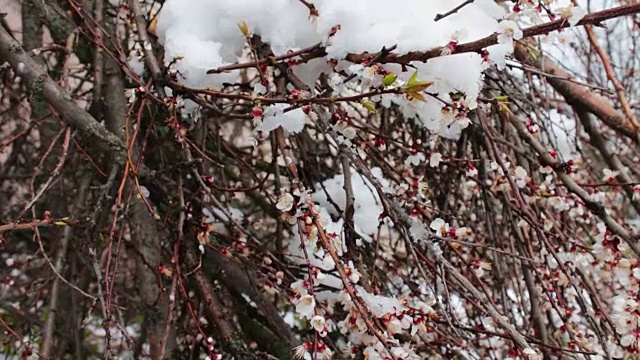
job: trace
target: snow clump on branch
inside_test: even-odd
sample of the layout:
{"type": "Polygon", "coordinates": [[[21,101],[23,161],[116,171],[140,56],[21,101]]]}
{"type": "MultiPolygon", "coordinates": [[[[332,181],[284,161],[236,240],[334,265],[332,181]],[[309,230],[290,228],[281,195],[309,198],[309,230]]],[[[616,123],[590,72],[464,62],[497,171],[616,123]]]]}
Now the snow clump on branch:
{"type": "MultiPolygon", "coordinates": [[[[188,87],[220,89],[224,83],[239,82],[241,72],[236,70],[206,75],[207,71],[231,64],[256,60],[247,54],[245,45],[248,37],[258,34],[277,56],[321,43],[326,52],[326,57],[293,64],[293,71],[311,89],[322,73],[327,74],[337,97],[365,93],[375,88],[397,89],[397,92],[371,97],[370,101],[387,107],[394,103],[400,105],[406,117],[416,119],[431,131],[447,138],[458,138],[462,129],[469,125],[468,112],[477,106],[476,101],[481,89],[482,72],[493,62],[502,66],[506,57],[513,49],[512,43],[506,40],[514,31],[505,32],[500,23],[507,12],[491,0],[478,0],[454,13],[435,22],[436,15],[450,11],[451,1],[395,0],[393,7],[403,11],[394,11],[385,0],[331,0],[313,1],[318,15],[310,15],[309,9],[299,0],[240,0],[232,1],[210,0],[167,0],[159,16],[157,33],[165,49],[165,58],[179,73],[178,80],[188,87]],[[488,53],[470,53],[446,55],[431,59],[425,63],[414,62],[405,67],[394,64],[353,64],[343,59],[349,54],[375,53],[395,45],[394,53],[401,55],[414,51],[425,51],[443,46],[453,50],[458,43],[477,40],[495,33],[501,34],[501,43],[487,48],[488,53]],[[338,87],[344,79],[336,72],[350,69],[358,77],[347,86],[338,87]],[[414,78],[427,85],[407,90],[407,83],[414,74],[414,78]],[[389,73],[395,80],[385,87],[381,81],[389,73]]],[[[292,133],[300,132],[304,124],[297,113],[293,118],[285,113],[280,116],[273,116],[257,130],[269,131],[280,126],[292,133]]],[[[283,107],[267,106],[264,113],[280,113],[283,107]]]]}

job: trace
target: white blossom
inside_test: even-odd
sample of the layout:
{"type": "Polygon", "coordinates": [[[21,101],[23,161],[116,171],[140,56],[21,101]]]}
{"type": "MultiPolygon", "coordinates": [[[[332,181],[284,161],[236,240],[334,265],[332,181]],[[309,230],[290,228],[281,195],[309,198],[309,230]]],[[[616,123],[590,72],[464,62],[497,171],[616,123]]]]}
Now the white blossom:
{"type": "Polygon", "coordinates": [[[442,236],[447,234],[449,230],[449,224],[444,221],[444,220],[440,218],[436,218],[431,222],[430,227],[433,231],[434,230],[437,234],[442,236]]]}
{"type": "Polygon", "coordinates": [[[610,182],[615,181],[615,178],[621,173],[618,171],[614,171],[606,168],[602,170],[604,175],[602,178],[602,181],[606,182],[610,182]]]}
{"type": "Polygon", "coordinates": [[[311,326],[313,327],[315,331],[319,332],[323,332],[323,331],[325,327],[325,319],[323,316],[315,315],[310,321],[311,326]]]}
{"type": "Polygon", "coordinates": [[[416,166],[420,165],[421,162],[425,161],[425,155],[421,152],[416,152],[416,153],[409,156],[407,158],[405,161],[405,165],[408,166],[416,166]]]}
{"type": "Polygon", "coordinates": [[[527,178],[527,173],[525,169],[520,166],[517,166],[515,170],[515,177],[514,175],[516,185],[520,188],[524,188],[526,186],[527,178]]]}
{"type": "Polygon", "coordinates": [[[291,284],[290,287],[293,291],[295,295],[306,295],[307,291],[305,287],[304,280],[300,279],[291,284]]]}
{"type": "Polygon", "coordinates": [[[308,294],[301,297],[298,301],[296,305],[296,312],[303,318],[310,318],[314,315],[316,302],[315,303],[315,299],[312,295],[308,294]]]}
{"type": "Polygon", "coordinates": [[[276,205],[276,208],[282,212],[286,212],[291,210],[294,204],[294,200],[293,196],[289,193],[284,193],[284,194],[280,196],[276,205]]]}
{"type": "Polygon", "coordinates": [[[294,358],[304,360],[310,360],[312,359],[311,352],[313,345],[309,342],[304,342],[304,343],[298,346],[293,349],[294,354],[294,358]]]}
{"type": "Polygon", "coordinates": [[[347,127],[346,127],[341,131],[343,135],[346,138],[350,140],[351,140],[355,139],[356,135],[356,129],[353,127],[349,126],[347,127]]]}
{"type": "Polygon", "coordinates": [[[531,348],[527,348],[522,351],[524,356],[525,356],[525,359],[530,360],[542,360],[542,355],[538,353],[534,350],[531,348]]]}
{"type": "Polygon", "coordinates": [[[522,30],[518,26],[517,22],[510,20],[504,20],[498,24],[501,30],[498,34],[498,43],[503,44],[511,44],[513,40],[520,40],[523,36],[522,30]]]}
{"type": "Polygon", "coordinates": [[[587,11],[583,8],[579,6],[575,6],[572,2],[571,4],[564,8],[558,9],[558,12],[562,18],[567,20],[571,26],[576,26],[579,21],[587,15],[587,11]]]}
{"type": "Polygon", "coordinates": [[[439,165],[442,160],[442,154],[438,152],[435,152],[430,154],[429,163],[430,167],[435,167],[439,166],[439,165]]]}

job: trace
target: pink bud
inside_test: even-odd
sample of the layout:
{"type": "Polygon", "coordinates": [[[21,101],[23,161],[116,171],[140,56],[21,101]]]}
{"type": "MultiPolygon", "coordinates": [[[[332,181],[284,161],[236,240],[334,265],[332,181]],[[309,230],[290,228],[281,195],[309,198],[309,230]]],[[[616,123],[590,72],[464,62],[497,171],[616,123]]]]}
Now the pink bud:
{"type": "Polygon", "coordinates": [[[256,107],[251,110],[252,117],[260,117],[264,114],[263,113],[262,109],[256,107]]]}

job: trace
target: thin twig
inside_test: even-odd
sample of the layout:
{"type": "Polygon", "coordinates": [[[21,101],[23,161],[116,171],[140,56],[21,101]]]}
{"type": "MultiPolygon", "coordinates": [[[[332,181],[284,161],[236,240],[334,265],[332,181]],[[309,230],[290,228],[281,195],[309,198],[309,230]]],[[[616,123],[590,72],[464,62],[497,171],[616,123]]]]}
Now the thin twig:
{"type": "Polygon", "coordinates": [[[473,0],[467,0],[462,3],[451,10],[446,12],[446,13],[441,14],[439,13],[435,15],[434,21],[436,21],[436,22],[440,20],[456,13],[463,8],[468,5],[473,3],[475,1],[473,0]]]}

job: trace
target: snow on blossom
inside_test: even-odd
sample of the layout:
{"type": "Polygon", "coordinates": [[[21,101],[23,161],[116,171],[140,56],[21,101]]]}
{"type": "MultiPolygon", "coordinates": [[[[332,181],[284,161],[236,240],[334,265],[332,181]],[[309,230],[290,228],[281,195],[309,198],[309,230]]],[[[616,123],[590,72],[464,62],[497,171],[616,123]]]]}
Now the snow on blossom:
{"type": "Polygon", "coordinates": [[[380,318],[386,315],[390,314],[394,314],[401,313],[406,310],[406,306],[402,304],[402,302],[396,298],[383,296],[381,295],[376,295],[369,293],[363,288],[361,286],[357,286],[357,293],[362,299],[370,310],[373,315],[380,318]]]}
{"type": "MultiPolygon", "coordinates": [[[[251,61],[245,38],[238,30],[237,23],[246,23],[248,30],[270,45],[276,55],[321,43],[327,55],[304,64],[292,64],[292,71],[313,90],[321,74],[326,74],[336,96],[362,94],[371,86],[379,86],[386,71],[396,73],[398,78],[386,84],[387,88],[402,87],[415,70],[419,80],[432,82],[424,101],[416,101],[397,94],[387,94],[370,99],[377,106],[398,106],[405,117],[446,138],[455,139],[470,123],[467,113],[478,107],[477,100],[482,88],[483,71],[490,65],[487,59],[499,64],[513,49],[513,41],[522,38],[522,29],[493,0],[476,0],[441,21],[432,21],[433,15],[451,10],[451,0],[402,0],[397,6],[410,11],[390,11],[386,0],[318,0],[313,2],[320,15],[310,18],[308,9],[296,0],[238,0],[229,2],[210,0],[166,0],[160,16],[158,34],[164,47],[166,62],[175,61],[172,70],[179,71],[178,81],[187,86],[201,88],[220,88],[223,84],[240,81],[241,70],[207,75],[207,70],[233,63],[251,61]],[[460,41],[473,41],[491,34],[497,34],[499,44],[488,48],[489,55],[470,53],[449,55],[431,59],[427,62],[406,64],[411,70],[406,72],[397,64],[353,64],[343,59],[350,53],[374,52],[397,43],[396,54],[428,50],[452,43],[450,50],[460,41]],[[345,86],[340,70],[357,76],[345,86]],[[327,34],[339,23],[340,27],[331,37],[327,34]]],[[[308,265],[314,274],[291,283],[291,300],[298,316],[308,319],[311,327],[322,334],[334,313],[329,309],[327,317],[316,315],[316,305],[322,302],[322,315],[326,304],[318,288],[309,295],[312,286],[327,285],[335,302],[351,302],[340,279],[335,274],[336,261],[316,240],[320,235],[314,226],[301,236],[294,214],[290,230],[292,238],[286,239],[287,257],[293,264],[308,265]]],[[[579,260],[574,252],[558,253],[558,261],[550,256],[546,257],[549,269],[557,269],[571,261],[586,268],[596,259],[606,261],[618,283],[625,287],[637,287],[640,270],[637,265],[619,260],[625,245],[617,245],[601,227],[591,250],[579,260]]],[[[393,297],[373,294],[356,285],[357,292],[376,318],[383,320],[389,335],[410,329],[410,335],[427,331],[411,300],[406,302],[401,289],[393,297]]],[[[343,240],[344,220],[335,220],[347,206],[343,175],[339,174],[314,187],[311,199],[320,204],[319,213],[331,245],[341,257],[347,250],[343,240]]],[[[261,104],[255,98],[275,88],[274,83],[242,86],[255,100],[245,102],[248,109],[255,108],[256,131],[268,132],[281,127],[288,133],[301,132],[311,116],[298,107],[287,112],[289,104],[261,104]]],[[[351,168],[355,208],[354,223],[359,237],[376,240],[383,210],[379,197],[372,184],[351,168]]],[[[548,165],[539,171],[548,175],[539,188],[547,193],[536,202],[566,212],[560,217],[544,217],[546,231],[562,230],[562,220],[587,222],[581,224],[587,229],[594,224],[589,212],[561,189],[553,192],[554,172],[548,165]]],[[[355,317],[352,322],[343,320],[337,328],[347,336],[345,347],[357,345],[369,360],[388,357],[410,358],[412,350],[390,342],[391,355],[376,340],[353,342],[350,330],[358,330],[362,340],[367,338],[365,320],[355,317]]],[[[633,299],[623,298],[624,306],[613,313],[622,346],[637,344],[637,329],[625,324],[634,319],[628,309],[638,309],[633,299]]],[[[438,235],[465,238],[474,236],[469,228],[457,227],[459,219],[447,216],[452,225],[440,218],[434,218],[428,227],[438,235]]],[[[519,166],[514,168],[503,158],[504,167],[492,162],[491,182],[508,171],[512,174],[518,187],[525,188],[529,178],[526,170],[519,166]]],[[[294,350],[296,358],[311,359],[314,353],[330,359],[332,352],[322,344],[305,342],[294,350]]],[[[301,195],[284,193],[277,201],[276,208],[286,214],[307,202],[301,195]]],[[[477,276],[490,276],[491,265],[488,261],[465,258],[477,276]]],[[[569,6],[561,16],[574,26],[586,13],[581,7],[569,6]]],[[[410,234],[415,239],[426,239],[434,234],[417,221],[411,225],[410,234]]],[[[337,126],[347,143],[356,138],[356,129],[343,120],[337,126]]],[[[362,279],[352,261],[344,264],[351,282],[357,283],[362,279]]],[[[418,152],[405,159],[406,166],[422,165],[426,159],[424,153],[418,152]]],[[[452,304],[464,324],[466,302],[454,297],[452,304]]],[[[472,219],[468,224],[478,231],[478,241],[481,246],[482,219],[472,219]]],[[[428,163],[430,167],[439,167],[443,154],[431,153],[428,163]]],[[[416,304],[425,313],[435,313],[435,301],[416,304]]],[[[377,168],[373,171],[387,190],[392,187],[377,168]]],[[[540,356],[531,348],[521,352],[526,358],[536,359],[540,356]]],[[[467,177],[478,177],[478,169],[467,164],[467,177]]],[[[606,168],[603,180],[611,181],[618,173],[606,168]]],[[[540,18],[538,12],[527,9],[530,17],[540,18]]],[[[478,184],[470,181],[469,189],[477,189],[478,184]]],[[[345,312],[356,310],[343,303],[345,312]]],[[[281,285],[283,276],[281,271],[276,281],[281,285]]],[[[496,227],[497,236],[503,236],[503,230],[496,227]]],[[[583,236],[584,243],[589,244],[589,236],[583,236]]],[[[640,185],[633,189],[640,196],[640,185]]],[[[461,206],[472,206],[470,200],[461,206]]],[[[539,178],[531,174],[537,185],[539,178]]],[[[357,137],[366,141],[366,134],[357,137]]],[[[266,79],[273,75],[269,69],[266,79]]]]}
{"type": "Polygon", "coordinates": [[[262,124],[256,127],[256,130],[267,132],[274,130],[280,127],[284,129],[286,133],[299,133],[304,127],[307,117],[307,116],[301,108],[298,108],[285,112],[290,106],[287,104],[281,103],[283,104],[274,104],[269,106],[264,113],[264,117],[262,119],[262,124]]]}
{"type": "Polygon", "coordinates": [[[428,238],[429,234],[423,225],[419,221],[415,220],[414,220],[409,230],[409,232],[413,239],[417,241],[420,240],[424,240],[428,238]]]}
{"type": "MultiPolygon", "coordinates": [[[[398,105],[406,118],[412,118],[416,120],[430,131],[448,139],[458,139],[461,133],[470,123],[466,112],[476,109],[477,105],[476,100],[482,88],[482,72],[486,69],[487,65],[481,55],[474,53],[462,53],[430,59],[427,63],[410,63],[417,69],[418,79],[431,81],[432,85],[428,89],[428,93],[438,93],[438,99],[425,95],[425,102],[409,100],[404,96],[386,94],[381,96],[383,106],[394,104],[398,105]],[[457,106],[443,108],[442,103],[443,101],[457,106]],[[462,97],[452,95],[462,93],[462,97]]],[[[411,72],[402,70],[402,66],[397,64],[387,64],[384,68],[397,74],[399,81],[406,81],[412,76],[411,72]]]]}

